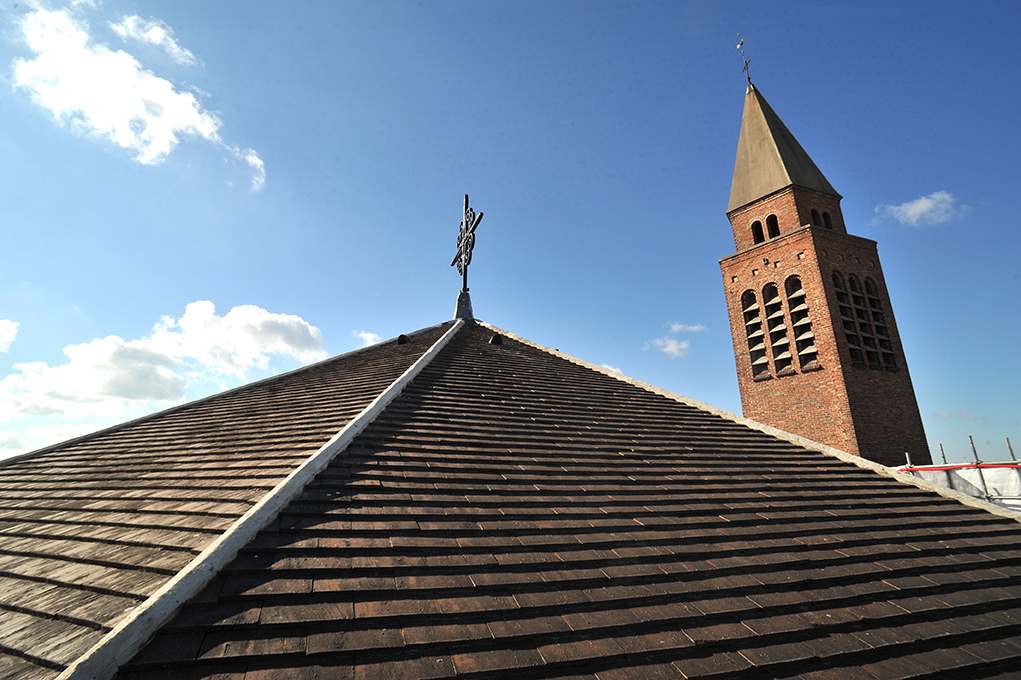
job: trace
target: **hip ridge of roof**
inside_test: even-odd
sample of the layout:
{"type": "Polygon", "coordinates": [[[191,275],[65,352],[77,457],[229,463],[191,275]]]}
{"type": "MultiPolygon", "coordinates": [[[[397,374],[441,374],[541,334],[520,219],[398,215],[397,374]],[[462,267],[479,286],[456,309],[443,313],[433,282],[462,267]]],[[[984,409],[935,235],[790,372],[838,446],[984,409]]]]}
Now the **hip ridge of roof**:
{"type": "Polygon", "coordinates": [[[140,605],[126,618],[58,676],[57,680],[94,680],[113,677],[120,665],[131,658],[184,603],[199,593],[232,558],[262,529],[273,521],[284,507],[301,493],[308,484],[373,421],[436,356],[466,322],[458,319],[429,349],[354,418],[251,508],[183,569],[140,605]]]}

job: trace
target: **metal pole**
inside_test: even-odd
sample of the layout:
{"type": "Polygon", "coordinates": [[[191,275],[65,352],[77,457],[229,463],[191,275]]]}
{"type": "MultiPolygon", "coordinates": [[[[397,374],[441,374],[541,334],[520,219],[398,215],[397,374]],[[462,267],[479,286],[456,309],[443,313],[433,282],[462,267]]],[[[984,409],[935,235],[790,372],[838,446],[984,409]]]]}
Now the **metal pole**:
{"type": "Polygon", "coordinates": [[[913,466],[911,458],[909,452],[905,451],[905,455],[907,463],[907,468],[912,468],[913,466]]]}
{"type": "MultiPolygon", "coordinates": [[[[1005,441],[1007,446],[1008,451],[1012,461],[1017,461],[1008,437],[1005,437],[1005,441]]],[[[1020,482],[1021,480],[1021,467],[1015,465],[1015,471],[1016,471],[1020,482]]]]}
{"type": "Polygon", "coordinates": [[[939,448],[944,465],[948,464],[947,463],[947,460],[944,449],[942,444],[940,442],[939,447],[939,448]]]}
{"type": "Polygon", "coordinates": [[[981,466],[981,461],[978,456],[972,436],[969,434],[969,440],[974,459],[975,459],[975,467],[977,470],[980,478],[985,499],[990,501],[990,497],[981,466]]]}

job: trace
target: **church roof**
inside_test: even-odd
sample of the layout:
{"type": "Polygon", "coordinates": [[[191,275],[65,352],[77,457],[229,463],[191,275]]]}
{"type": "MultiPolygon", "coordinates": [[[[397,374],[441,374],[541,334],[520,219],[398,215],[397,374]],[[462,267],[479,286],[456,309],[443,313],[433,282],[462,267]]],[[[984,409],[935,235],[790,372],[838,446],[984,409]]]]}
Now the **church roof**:
{"type": "Polygon", "coordinates": [[[749,82],[746,95],[730,197],[727,212],[737,209],[784,188],[793,185],[840,197],[819,169],[755,87],[749,82]]]}
{"type": "Polygon", "coordinates": [[[1,467],[0,678],[104,677],[119,664],[121,678],[503,677],[672,678],[919,678],[950,670],[965,678],[1013,672],[1021,658],[1021,525],[977,500],[966,504],[901,481],[897,473],[605,371],[475,321],[448,323],[53,448],[1,467]]]}

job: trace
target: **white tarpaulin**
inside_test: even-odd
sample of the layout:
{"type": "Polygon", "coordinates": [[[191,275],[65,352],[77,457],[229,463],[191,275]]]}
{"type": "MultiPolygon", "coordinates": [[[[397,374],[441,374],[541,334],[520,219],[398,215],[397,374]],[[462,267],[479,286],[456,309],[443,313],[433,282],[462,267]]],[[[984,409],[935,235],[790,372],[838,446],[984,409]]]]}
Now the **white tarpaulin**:
{"type": "Polygon", "coordinates": [[[1012,462],[992,463],[906,467],[899,468],[900,471],[908,473],[934,484],[945,486],[974,497],[985,499],[1012,509],[1021,511],[1021,463],[1012,462]]]}

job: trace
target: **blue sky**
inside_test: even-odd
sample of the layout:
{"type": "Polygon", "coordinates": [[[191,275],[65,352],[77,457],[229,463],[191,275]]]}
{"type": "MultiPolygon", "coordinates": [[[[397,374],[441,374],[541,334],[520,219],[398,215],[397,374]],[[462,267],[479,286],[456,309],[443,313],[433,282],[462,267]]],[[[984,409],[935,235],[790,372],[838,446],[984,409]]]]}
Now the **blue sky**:
{"type": "Polygon", "coordinates": [[[117,0],[35,1],[0,8],[0,453],[23,451],[451,318],[461,278],[451,266],[464,194],[483,213],[469,279],[476,316],[530,339],[737,413],[740,403],[718,259],[735,251],[726,209],[745,90],[736,33],[743,35],[754,82],[841,195],[849,232],[876,240],[930,444],[943,443],[951,460],[965,460],[971,433],[984,460],[1006,458],[1005,436],[1021,449],[1021,286],[1015,261],[1021,245],[1016,35],[1021,13],[1014,2],[382,2],[278,3],[117,0]]]}

